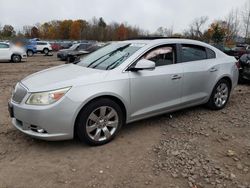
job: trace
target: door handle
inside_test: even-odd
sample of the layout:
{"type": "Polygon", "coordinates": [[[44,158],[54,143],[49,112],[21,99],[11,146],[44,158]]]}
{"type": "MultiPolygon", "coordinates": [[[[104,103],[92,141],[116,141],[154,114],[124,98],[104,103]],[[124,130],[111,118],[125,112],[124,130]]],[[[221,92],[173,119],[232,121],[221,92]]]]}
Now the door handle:
{"type": "Polygon", "coordinates": [[[183,78],[179,75],[173,75],[172,78],[172,80],[177,80],[183,78]]]}
{"type": "Polygon", "coordinates": [[[210,72],[216,72],[218,69],[214,67],[210,69],[210,72]]]}

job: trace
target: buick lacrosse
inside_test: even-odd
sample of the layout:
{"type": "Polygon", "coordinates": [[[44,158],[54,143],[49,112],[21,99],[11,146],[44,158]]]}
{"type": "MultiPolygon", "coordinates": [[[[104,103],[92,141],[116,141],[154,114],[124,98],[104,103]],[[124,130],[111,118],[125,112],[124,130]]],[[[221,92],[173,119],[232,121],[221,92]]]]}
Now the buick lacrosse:
{"type": "Polygon", "coordinates": [[[16,84],[8,106],[13,125],[22,132],[33,137],[46,140],[60,140],[71,139],[76,135],[82,141],[91,145],[100,145],[111,141],[117,134],[122,126],[127,123],[197,105],[205,104],[213,110],[218,110],[224,108],[229,100],[230,94],[237,84],[238,78],[238,65],[235,58],[227,55],[208,44],[193,40],[173,39],[131,40],[111,43],[85,57],[77,63],[58,66],[30,75],[16,84]]]}

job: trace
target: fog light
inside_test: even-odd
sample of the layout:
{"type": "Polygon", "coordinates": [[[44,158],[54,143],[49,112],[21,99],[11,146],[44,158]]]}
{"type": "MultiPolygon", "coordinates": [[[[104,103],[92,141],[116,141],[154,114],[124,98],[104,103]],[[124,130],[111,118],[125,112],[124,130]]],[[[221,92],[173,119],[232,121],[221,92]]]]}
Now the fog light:
{"type": "Polygon", "coordinates": [[[46,131],[44,129],[40,128],[38,128],[37,131],[39,133],[46,133],[46,131]]]}

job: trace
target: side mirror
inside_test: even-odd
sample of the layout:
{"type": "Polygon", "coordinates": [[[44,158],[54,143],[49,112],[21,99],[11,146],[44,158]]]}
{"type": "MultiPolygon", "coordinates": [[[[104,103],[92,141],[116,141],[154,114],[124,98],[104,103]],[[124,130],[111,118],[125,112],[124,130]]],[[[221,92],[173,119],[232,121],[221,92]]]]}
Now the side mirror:
{"type": "Polygon", "coordinates": [[[138,61],[135,66],[130,68],[129,70],[132,71],[149,70],[151,70],[151,71],[155,69],[155,62],[149,60],[143,59],[142,59],[138,61]]]}

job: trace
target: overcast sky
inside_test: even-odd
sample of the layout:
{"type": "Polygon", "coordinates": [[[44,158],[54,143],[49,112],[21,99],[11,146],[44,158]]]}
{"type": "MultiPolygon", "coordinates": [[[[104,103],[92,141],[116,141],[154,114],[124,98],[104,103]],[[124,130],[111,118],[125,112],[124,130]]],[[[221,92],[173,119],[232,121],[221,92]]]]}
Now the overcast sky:
{"type": "Polygon", "coordinates": [[[229,12],[233,8],[242,7],[246,0],[0,0],[0,23],[3,27],[4,24],[12,24],[16,29],[21,29],[23,25],[33,25],[39,22],[41,23],[48,21],[59,19],[82,19],[89,20],[93,17],[103,17],[106,22],[109,23],[113,21],[120,22],[126,22],[131,25],[135,25],[145,30],[153,32],[160,26],[167,27],[173,27],[175,32],[182,32],[190,23],[194,18],[202,16],[208,16],[210,22],[216,19],[223,19],[229,12]]]}

